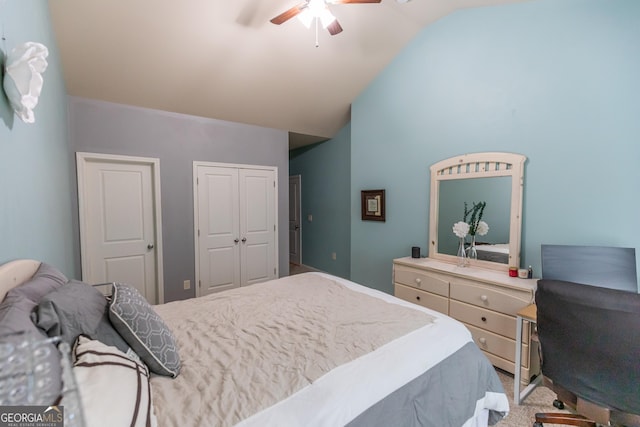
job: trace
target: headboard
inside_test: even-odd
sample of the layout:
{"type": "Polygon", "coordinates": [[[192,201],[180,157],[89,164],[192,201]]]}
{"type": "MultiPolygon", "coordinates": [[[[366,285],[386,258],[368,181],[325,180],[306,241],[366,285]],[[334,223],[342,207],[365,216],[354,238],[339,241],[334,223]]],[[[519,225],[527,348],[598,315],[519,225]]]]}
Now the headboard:
{"type": "Polygon", "coordinates": [[[8,291],[20,285],[25,282],[33,276],[40,266],[41,262],[33,260],[23,259],[19,259],[0,265],[0,301],[2,301],[8,291]]]}

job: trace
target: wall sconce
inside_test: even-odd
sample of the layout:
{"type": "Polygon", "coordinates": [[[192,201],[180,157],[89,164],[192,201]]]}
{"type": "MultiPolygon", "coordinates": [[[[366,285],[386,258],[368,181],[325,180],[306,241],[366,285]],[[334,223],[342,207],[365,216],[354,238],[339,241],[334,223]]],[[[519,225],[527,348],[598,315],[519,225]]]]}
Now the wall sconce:
{"type": "Polygon", "coordinates": [[[26,123],[34,123],[35,121],[33,110],[36,106],[42,89],[43,83],[42,73],[46,70],[48,64],[46,60],[48,53],[47,47],[39,43],[33,42],[27,42],[14,48],[7,57],[3,84],[4,90],[16,115],[26,123]]]}

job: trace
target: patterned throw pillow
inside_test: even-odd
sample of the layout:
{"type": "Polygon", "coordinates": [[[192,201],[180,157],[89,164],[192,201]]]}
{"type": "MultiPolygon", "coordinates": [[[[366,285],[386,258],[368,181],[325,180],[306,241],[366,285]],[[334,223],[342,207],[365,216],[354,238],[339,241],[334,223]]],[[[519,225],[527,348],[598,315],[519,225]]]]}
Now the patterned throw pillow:
{"type": "Polygon", "coordinates": [[[131,347],[147,365],[151,371],[157,374],[174,377],[178,376],[180,369],[180,358],[176,341],[171,331],[143,296],[131,285],[117,283],[113,287],[113,293],[109,311],[109,317],[114,327],[131,347]]]}
{"type": "MultiPolygon", "coordinates": [[[[21,338],[15,333],[26,332],[33,339],[40,341],[46,339],[47,335],[31,321],[30,314],[46,294],[62,286],[67,282],[67,278],[55,268],[42,262],[33,277],[21,285],[8,291],[0,303],[0,343],[21,338]]],[[[39,395],[36,404],[51,405],[58,399],[62,386],[61,379],[60,354],[53,343],[42,343],[42,348],[46,350],[41,355],[48,369],[37,371],[43,374],[44,385],[39,391],[39,395]]],[[[28,404],[27,400],[16,399],[12,404],[28,404]]]]}
{"type": "MultiPolygon", "coordinates": [[[[79,392],[85,419],[85,425],[95,427],[127,426],[138,427],[154,427],[158,424],[153,410],[151,390],[146,366],[140,362],[130,359],[118,349],[80,335],[74,347],[74,357],[75,361],[73,371],[79,392]]],[[[61,405],[70,404],[65,401],[66,397],[62,399],[61,405]]]]}

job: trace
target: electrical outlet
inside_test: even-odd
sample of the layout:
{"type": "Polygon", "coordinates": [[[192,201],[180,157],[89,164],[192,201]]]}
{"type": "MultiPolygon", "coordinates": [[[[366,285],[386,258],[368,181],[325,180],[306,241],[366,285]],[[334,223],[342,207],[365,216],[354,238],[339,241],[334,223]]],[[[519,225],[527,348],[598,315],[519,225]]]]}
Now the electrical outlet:
{"type": "Polygon", "coordinates": [[[308,214],[307,218],[308,222],[312,222],[313,221],[313,217],[312,214],[308,214]]]}
{"type": "Polygon", "coordinates": [[[184,280],[183,284],[184,290],[187,290],[191,288],[191,285],[190,280],[184,280]]]}
{"type": "Polygon", "coordinates": [[[336,260],[337,259],[337,255],[336,252],[332,252],[331,256],[332,260],[336,260]]]}

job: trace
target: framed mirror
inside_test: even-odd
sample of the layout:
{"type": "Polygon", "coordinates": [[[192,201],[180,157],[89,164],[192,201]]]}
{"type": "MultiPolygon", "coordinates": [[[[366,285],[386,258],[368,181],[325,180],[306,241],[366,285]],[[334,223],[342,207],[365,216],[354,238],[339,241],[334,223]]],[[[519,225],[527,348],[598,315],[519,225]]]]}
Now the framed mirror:
{"type": "Polygon", "coordinates": [[[443,160],[431,166],[431,189],[429,231],[430,240],[428,257],[454,263],[458,262],[458,254],[461,238],[454,233],[453,226],[459,221],[476,225],[481,221],[485,223],[477,229],[470,226],[463,241],[465,253],[469,253],[469,248],[472,239],[477,257],[467,258],[468,265],[506,271],[511,266],[520,267],[520,259],[522,196],[525,156],[512,153],[487,152],[467,154],[443,160]],[[474,217],[474,204],[476,212],[474,217]]]}

